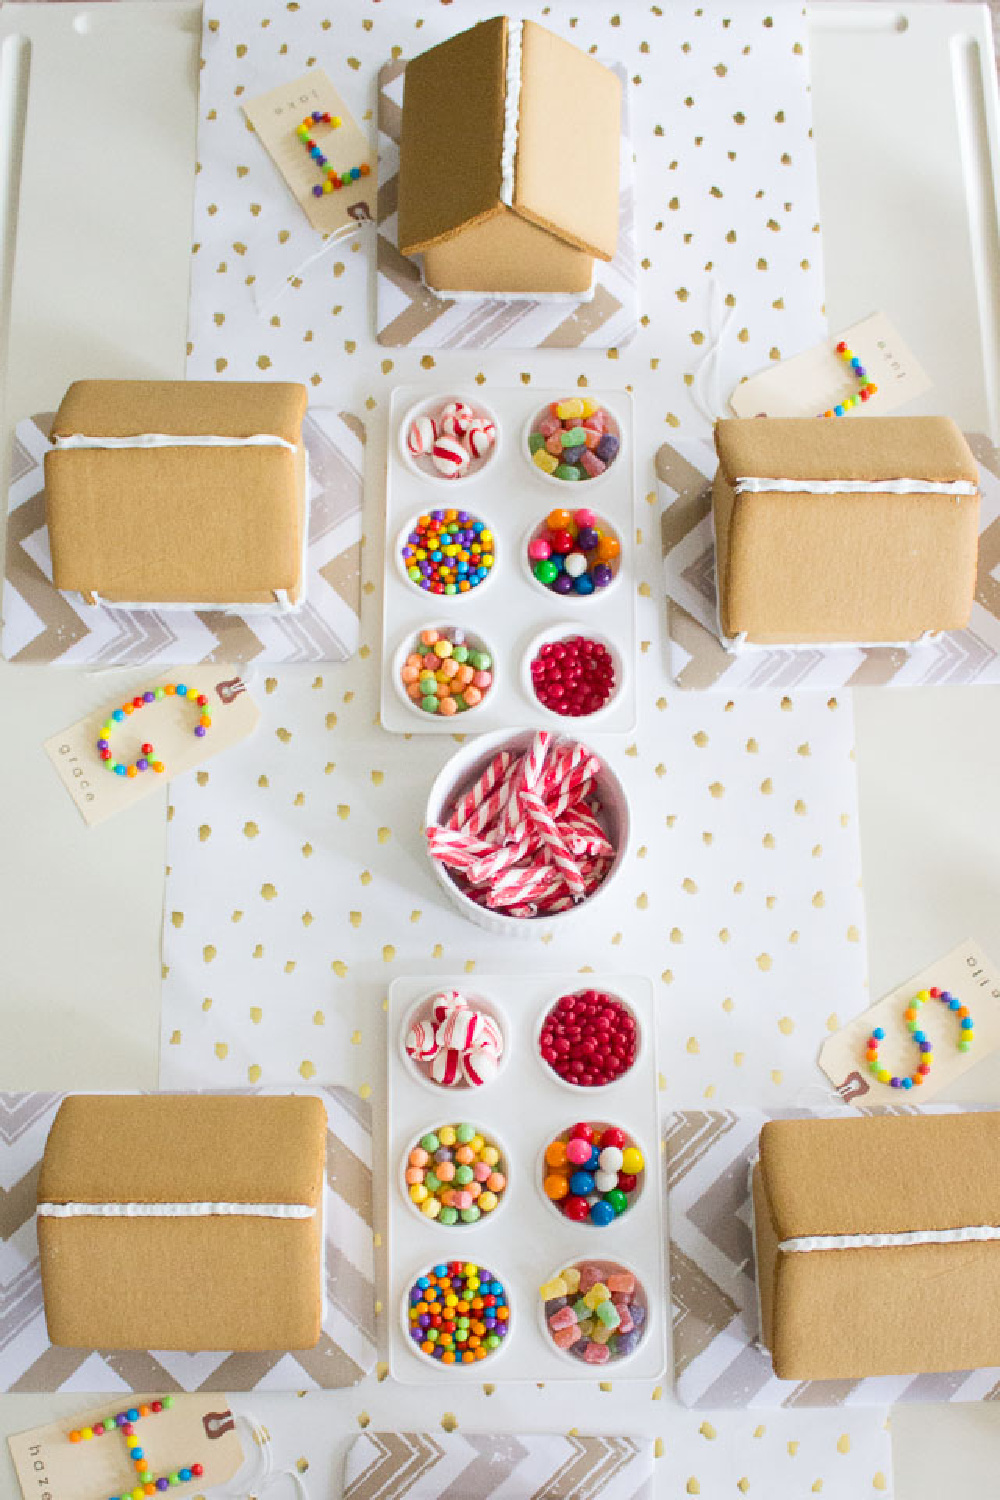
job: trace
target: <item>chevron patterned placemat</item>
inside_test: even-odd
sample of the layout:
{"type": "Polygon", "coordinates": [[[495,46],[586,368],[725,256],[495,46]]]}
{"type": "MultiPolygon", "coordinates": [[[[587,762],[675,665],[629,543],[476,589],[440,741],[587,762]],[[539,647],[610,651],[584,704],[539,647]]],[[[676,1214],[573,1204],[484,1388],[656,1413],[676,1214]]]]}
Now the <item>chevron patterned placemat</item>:
{"type": "Polygon", "coordinates": [[[328,1111],[326,1225],[326,1314],[320,1342],[309,1351],[257,1353],[106,1351],[52,1347],[46,1333],[35,1229],[36,1184],[47,1135],[63,1095],[50,1093],[0,1093],[0,1392],[103,1391],[251,1390],[263,1383],[268,1391],[342,1388],[356,1385],[376,1362],[372,1213],[371,1107],[345,1088],[317,1089],[328,1111]]]}
{"type": "MultiPolygon", "coordinates": [[[[885,1406],[897,1402],[983,1401],[1000,1399],[1000,1369],[853,1380],[798,1382],[777,1379],[768,1352],[757,1343],[758,1317],[748,1173],[763,1125],[768,1119],[844,1113],[844,1106],[816,1109],[709,1111],[677,1111],[664,1122],[668,1192],[669,1272],[672,1306],[675,1393],[685,1406],[700,1408],[885,1406]]],[[[895,1112],[951,1112],[976,1106],[930,1105],[923,1110],[899,1108],[895,1112]]]]}
{"type": "Polygon", "coordinates": [[[1000,451],[981,435],[966,435],[980,467],[981,504],[978,577],[970,626],[912,651],[896,647],[759,648],[732,655],[723,648],[715,632],[716,597],[713,536],[710,516],[712,480],[717,466],[713,444],[700,439],[661,445],[656,456],[665,591],[667,596],[670,671],[679,688],[733,692],[809,689],[826,690],[858,686],[945,686],[1000,683],[1000,451]]]}
{"type": "Polygon", "coordinates": [[[652,1500],[654,1442],[647,1438],[586,1436],[367,1432],[353,1441],[345,1458],[343,1500],[435,1500],[446,1495],[461,1496],[463,1500],[485,1500],[502,1495],[502,1500],[625,1500],[652,1500]]]}
{"type": "Polygon", "coordinates": [[[313,407],[306,417],[303,431],[310,462],[310,503],[307,600],[302,609],[286,615],[241,615],[218,610],[132,610],[87,606],[53,589],[45,509],[43,458],[49,446],[50,414],[39,415],[18,423],[13,443],[8,509],[3,606],[2,654],[7,660],[81,667],[135,666],[156,663],[179,665],[206,661],[279,663],[347,660],[357,651],[360,626],[360,565],[364,424],[351,413],[313,407]]]}

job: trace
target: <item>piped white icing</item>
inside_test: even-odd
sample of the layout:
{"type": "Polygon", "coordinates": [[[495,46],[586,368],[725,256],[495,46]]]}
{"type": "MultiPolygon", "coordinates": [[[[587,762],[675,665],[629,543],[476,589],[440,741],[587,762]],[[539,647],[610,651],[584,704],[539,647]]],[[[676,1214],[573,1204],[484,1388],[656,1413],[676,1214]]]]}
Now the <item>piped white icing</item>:
{"type": "Polygon", "coordinates": [[[507,46],[503,134],[501,153],[501,201],[508,207],[513,207],[515,163],[518,137],[521,84],[522,50],[522,21],[509,18],[507,26],[507,46]]]}
{"type": "Polygon", "coordinates": [[[303,1220],[314,1217],[317,1210],[307,1204],[268,1204],[220,1202],[166,1202],[162,1203],[130,1202],[121,1203],[45,1202],[37,1205],[38,1216],[58,1218],[196,1218],[220,1216],[303,1220]]]}
{"type": "Polygon", "coordinates": [[[169,447],[237,447],[278,446],[293,452],[297,451],[297,445],[277,435],[260,433],[241,437],[232,436],[144,433],[124,437],[77,434],[58,436],[53,439],[53,446],[57,449],[146,449],[169,447]]]}
{"type": "Polygon", "coordinates": [[[961,496],[978,494],[978,487],[973,481],[959,480],[945,482],[908,478],[870,480],[854,479],[804,479],[745,476],[736,478],[733,484],[734,494],[777,492],[816,494],[890,493],[895,494],[936,494],[961,496]]]}
{"type": "Polygon", "coordinates": [[[958,1227],[950,1229],[924,1230],[894,1233],[880,1233],[845,1235],[822,1235],[795,1237],[780,1242],[777,1249],[784,1253],[807,1253],[813,1251],[832,1251],[865,1248],[886,1248],[918,1246],[928,1244],[945,1244],[1000,1241],[1000,1226],[985,1225],[958,1227]]]}

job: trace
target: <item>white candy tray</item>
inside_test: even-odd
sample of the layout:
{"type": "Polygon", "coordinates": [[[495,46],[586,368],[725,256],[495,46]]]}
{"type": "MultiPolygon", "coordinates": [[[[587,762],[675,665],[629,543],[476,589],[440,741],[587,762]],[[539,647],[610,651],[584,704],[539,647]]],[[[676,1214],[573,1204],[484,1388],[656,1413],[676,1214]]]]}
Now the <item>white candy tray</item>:
{"type": "Polygon", "coordinates": [[[390,732],[422,734],[472,733],[515,726],[560,728],[583,737],[592,732],[630,733],[636,724],[634,415],[631,395],[623,391],[475,387],[404,386],[393,389],[388,437],[380,723],[390,732]],[[528,534],[556,507],[592,509],[616,531],[621,547],[617,578],[609,587],[590,596],[561,596],[544,588],[531,574],[527,559],[528,534]],[[400,553],[405,531],[417,516],[441,507],[466,510],[484,521],[495,537],[495,562],[490,576],[466,595],[443,597],[423,591],[407,578],[400,553]],[[407,699],[398,673],[421,629],[457,626],[486,643],[494,662],[494,683],[486,699],[474,709],[448,719],[422,710],[407,699]],[[574,483],[554,480],[531,463],[526,446],[527,425],[547,403],[582,393],[602,403],[618,425],[622,447],[615,461],[596,479],[574,483]],[[528,663],[557,626],[560,634],[586,634],[601,640],[613,652],[619,681],[616,693],[598,713],[576,719],[557,715],[542,706],[531,691],[528,663]],[[459,398],[496,421],[498,437],[495,451],[458,480],[425,476],[405,452],[405,430],[413,413],[435,408],[459,398]]]}
{"type": "Polygon", "coordinates": [[[655,1018],[652,988],[646,978],[573,973],[538,976],[407,976],[390,985],[388,1004],[386,1171],[388,1300],[391,1375],[402,1383],[425,1386],[435,1382],[653,1380],[665,1369],[665,1223],[659,1136],[655,1018]],[[542,1328],[538,1288],[565,1264],[590,1258],[622,1263],[638,1275],[648,1302],[646,1334],[630,1357],[593,1367],[558,1350],[542,1328]],[[504,1283],[511,1307],[511,1329],[501,1350],[474,1364],[443,1366],[420,1352],[403,1329],[404,1301],[414,1280],[437,1262],[458,1259],[490,1268],[504,1283]],[[540,1157],[548,1141],[580,1120],[619,1124],[642,1148],[646,1163],[642,1188],[623,1218],[605,1228],[569,1222],[542,1194],[540,1157]],[[406,1197],[403,1176],[406,1153],[421,1134],[442,1125],[467,1121],[486,1131],[504,1151],[509,1171],[505,1197],[493,1214],[472,1225],[446,1227],[419,1214],[406,1197]],[[508,1052],[497,1079],[480,1089],[435,1087],[418,1076],[401,1045],[401,1030],[415,1005],[443,989],[457,989],[474,1005],[479,998],[502,1021],[508,1052]],[[641,1032],[636,1060],[628,1074],[604,1088],[578,1088],[559,1080],[541,1060],[536,1047],[541,1018],[561,995],[591,988],[612,994],[630,1006],[641,1032]]]}

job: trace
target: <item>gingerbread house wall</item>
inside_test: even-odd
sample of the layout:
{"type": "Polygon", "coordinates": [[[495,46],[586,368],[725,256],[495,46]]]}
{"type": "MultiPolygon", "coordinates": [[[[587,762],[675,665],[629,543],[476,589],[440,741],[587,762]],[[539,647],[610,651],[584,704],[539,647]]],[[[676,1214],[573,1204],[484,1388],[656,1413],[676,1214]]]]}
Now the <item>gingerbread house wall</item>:
{"type": "Polygon", "coordinates": [[[550,232],[524,220],[509,209],[500,206],[493,215],[424,251],[424,277],[429,287],[441,291],[464,291],[517,293],[585,293],[591,285],[593,256],[555,238],[550,232]]]}

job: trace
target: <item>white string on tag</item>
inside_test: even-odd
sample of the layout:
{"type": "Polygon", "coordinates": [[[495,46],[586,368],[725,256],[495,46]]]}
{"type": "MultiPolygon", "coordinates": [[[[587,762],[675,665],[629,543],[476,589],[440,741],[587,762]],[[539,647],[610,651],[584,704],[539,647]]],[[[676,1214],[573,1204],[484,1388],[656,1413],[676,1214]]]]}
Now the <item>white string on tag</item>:
{"type": "Polygon", "coordinates": [[[267,1428],[251,1414],[233,1412],[233,1419],[238,1430],[242,1430],[251,1440],[247,1459],[236,1476],[220,1485],[211,1487],[205,1492],[207,1500],[246,1500],[251,1493],[255,1500],[262,1500],[266,1493],[277,1490],[284,1480],[290,1481],[291,1490],[302,1500],[311,1500],[303,1478],[294,1468],[276,1469],[271,1436],[267,1428]]]}
{"type": "Polygon", "coordinates": [[[715,422],[726,414],[725,398],[722,393],[722,353],[735,311],[735,305],[725,308],[721,285],[715,275],[709,277],[709,300],[707,320],[708,346],[694,372],[690,393],[692,402],[710,426],[714,428],[715,422]]]}

